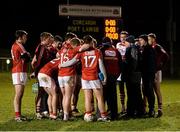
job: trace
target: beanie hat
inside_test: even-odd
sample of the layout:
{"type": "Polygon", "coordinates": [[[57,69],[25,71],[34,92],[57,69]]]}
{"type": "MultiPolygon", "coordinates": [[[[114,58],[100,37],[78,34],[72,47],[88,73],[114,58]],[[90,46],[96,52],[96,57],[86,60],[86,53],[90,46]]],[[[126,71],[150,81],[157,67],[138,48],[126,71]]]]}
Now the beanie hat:
{"type": "Polygon", "coordinates": [[[147,43],[148,41],[148,36],[145,34],[143,34],[138,37],[144,39],[147,43]]]}
{"type": "Polygon", "coordinates": [[[135,37],[132,35],[129,36],[124,40],[130,43],[135,43],[135,37]]]}
{"type": "Polygon", "coordinates": [[[102,45],[109,45],[109,47],[112,43],[112,40],[108,37],[104,37],[102,40],[102,45]]]}

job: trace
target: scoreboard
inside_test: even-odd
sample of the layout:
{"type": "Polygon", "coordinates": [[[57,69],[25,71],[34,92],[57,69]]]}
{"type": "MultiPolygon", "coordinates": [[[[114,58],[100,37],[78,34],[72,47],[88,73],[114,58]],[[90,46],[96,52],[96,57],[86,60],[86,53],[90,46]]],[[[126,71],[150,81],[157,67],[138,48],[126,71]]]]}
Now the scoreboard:
{"type": "Polygon", "coordinates": [[[105,31],[105,36],[110,38],[114,40],[118,40],[119,39],[118,36],[119,38],[118,31],[119,27],[118,22],[118,20],[114,19],[105,19],[104,22],[104,31],[105,29],[104,33],[105,31]]]}
{"type": "Polygon", "coordinates": [[[74,17],[69,17],[71,18],[67,19],[66,26],[66,31],[68,32],[72,32],[76,33],[79,37],[83,37],[84,35],[88,35],[88,34],[93,36],[94,38],[98,40],[102,40],[103,37],[109,37],[114,40],[118,40],[119,38],[119,32],[121,31],[122,27],[122,21],[121,19],[105,18],[94,18],[80,17],[82,18],[74,17]]]}

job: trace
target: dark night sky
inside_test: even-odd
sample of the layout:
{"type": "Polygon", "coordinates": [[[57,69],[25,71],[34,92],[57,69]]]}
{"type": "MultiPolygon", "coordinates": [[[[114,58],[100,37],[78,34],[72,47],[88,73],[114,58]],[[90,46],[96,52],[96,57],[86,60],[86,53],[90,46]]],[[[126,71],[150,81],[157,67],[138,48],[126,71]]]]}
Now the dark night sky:
{"type": "MultiPolygon", "coordinates": [[[[0,6],[0,48],[10,48],[13,40],[13,36],[16,29],[23,29],[29,32],[32,43],[36,43],[38,39],[41,32],[46,31],[52,32],[54,34],[58,33],[62,33],[63,20],[58,14],[58,5],[61,3],[65,4],[68,1],[64,0],[35,0],[37,1],[31,0],[7,0],[5,1],[1,1],[0,6]]],[[[158,4],[157,0],[99,0],[69,0],[71,4],[77,4],[100,5],[110,5],[115,6],[119,5],[122,6],[122,17],[124,25],[123,28],[136,36],[140,35],[141,33],[145,33],[154,32],[162,39],[166,42],[166,25],[169,18],[168,0],[164,0],[162,4],[161,0],[158,4]]],[[[33,45],[31,48],[36,46],[33,45]]]]}
{"type": "MultiPolygon", "coordinates": [[[[10,53],[11,46],[14,41],[14,32],[18,29],[22,29],[26,30],[29,34],[29,38],[27,44],[27,50],[31,53],[33,53],[38,42],[40,33],[46,31],[50,32],[54,35],[59,34],[64,37],[65,32],[65,28],[66,22],[63,20],[66,18],[58,16],[58,8],[59,4],[66,4],[68,0],[0,0],[0,54],[2,57],[2,51],[6,51],[4,49],[10,53]]],[[[70,4],[101,5],[122,6],[122,17],[123,25],[122,30],[126,30],[137,37],[141,34],[153,32],[157,34],[158,41],[166,50],[170,55],[175,57],[170,59],[167,69],[165,73],[169,74],[170,68],[170,62],[175,64],[174,66],[174,71],[178,71],[180,63],[178,56],[180,56],[179,49],[180,51],[180,45],[177,44],[176,40],[171,40],[169,36],[176,36],[176,25],[174,30],[170,31],[168,20],[169,21],[172,17],[172,21],[176,23],[176,0],[69,0],[70,4]],[[170,53],[170,39],[173,44],[173,49],[170,53]],[[172,15],[170,12],[170,7],[172,7],[172,15]],[[172,2],[172,6],[168,6],[170,2],[172,2]]],[[[175,72],[177,75],[178,77],[178,72],[175,72]]]]}

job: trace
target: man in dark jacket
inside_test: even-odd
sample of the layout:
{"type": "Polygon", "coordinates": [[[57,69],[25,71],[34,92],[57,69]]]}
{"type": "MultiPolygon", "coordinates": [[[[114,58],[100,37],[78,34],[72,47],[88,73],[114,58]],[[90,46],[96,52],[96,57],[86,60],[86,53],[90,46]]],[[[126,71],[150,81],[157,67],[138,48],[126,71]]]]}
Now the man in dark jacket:
{"type": "Polygon", "coordinates": [[[148,43],[148,36],[144,34],[139,36],[139,42],[141,46],[142,52],[142,66],[141,68],[142,72],[142,76],[144,92],[144,96],[147,97],[148,104],[149,110],[148,114],[150,118],[155,116],[154,106],[155,104],[155,98],[153,86],[154,82],[156,66],[155,57],[155,52],[153,48],[148,43]]]}
{"type": "Polygon", "coordinates": [[[140,85],[141,79],[140,62],[140,53],[139,46],[135,45],[135,37],[131,35],[130,36],[126,38],[125,43],[128,43],[126,44],[130,46],[128,47],[127,47],[125,55],[126,60],[125,63],[125,77],[127,92],[127,116],[129,117],[133,117],[135,116],[140,117],[144,114],[143,109],[143,103],[141,91],[140,85]]]}

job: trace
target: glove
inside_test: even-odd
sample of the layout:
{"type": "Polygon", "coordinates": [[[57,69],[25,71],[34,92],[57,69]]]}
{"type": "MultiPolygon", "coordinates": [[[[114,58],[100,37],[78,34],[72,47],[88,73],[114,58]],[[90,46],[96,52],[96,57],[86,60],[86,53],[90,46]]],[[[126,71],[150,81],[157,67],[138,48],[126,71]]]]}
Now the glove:
{"type": "Polygon", "coordinates": [[[23,60],[27,63],[30,62],[30,53],[29,55],[26,51],[25,53],[21,54],[21,59],[25,59],[23,60]]]}

